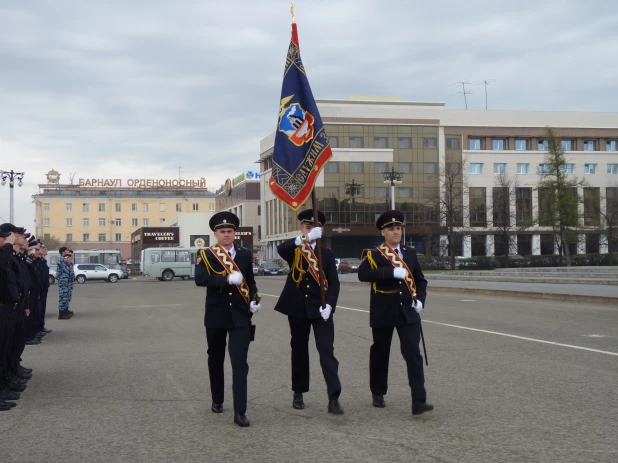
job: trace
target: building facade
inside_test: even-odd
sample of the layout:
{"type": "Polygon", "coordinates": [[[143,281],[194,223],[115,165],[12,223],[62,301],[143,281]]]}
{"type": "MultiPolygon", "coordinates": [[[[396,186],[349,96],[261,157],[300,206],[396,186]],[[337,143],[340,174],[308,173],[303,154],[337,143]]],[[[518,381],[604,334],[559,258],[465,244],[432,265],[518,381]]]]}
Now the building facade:
{"type": "MultiPolygon", "coordinates": [[[[385,182],[385,173],[394,170],[401,174],[401,182],[395,186],[395,207],[405,213],[405,242],[425,255],[447,255],[445,220],[444,211],[447,172],[457,172],[462,213],[457,228],[459,235],[454,252],[462,257],[503,254],[501,246],[508,245],[510,254],[554,254],[556,246],[550,247],[551,229],[538,225],[523,227],[523,223],[537,218],[542,201],[537,185],[547,152],[544,137],[549,126],[561,140],[567,160],[567,174],[587,181],[578,193],[585,200],[580,204],[582,222],[577,239],[572,248],[577,253],[608,251],[601,218],[616,208],[618,180],[618,113],[547,112],[447,110],[441,102],[408,102],[390,98],[358,98],[347,100],[318,100],[317,103],[333,149],[333,156],[318,178],[315,186],[320,208],[325,212],[328,222],[325,228],[325,245],[332,248],[337,257],[359,257],[363,248],[377,244],[383,239],[375,227],[376,217],[392,207],[391,185],[385,182]],[[507,218],[519,226],[516,239],[506,244],[498,237],[507,218]],[[498,213],[496,206],[504,193],[505,178],[510,186],[506,194],[510,199],[507,213],[498,213]]],[[[273,132],[260,143],[262,217],[260,239],[265,243],[267,258],[276,258],[276,246],[283,240],[298,235],[299,224],[295,213],[272,194],[268,186],[271,172],[274,137],[273,132]]]]}
{"type": "Polygon", "coordinates": [[[190,186],[183,180],[184,186],[154,186],[155,181],[150,182],[150,186],[124,186],[118,183],[114,186],[86,186],[82,180],[80,185],[60,184],[56,171],[51,181],[48,173],[48,183],[39,185],[39,193],[34,195],[36,235],[45,239],[55,238],[73,249],[119,249],[124,259],[131,255],[131,233],[142,227],[169,227],[180,213],[215,212],[215,194],[202,185],[190,186]]]}

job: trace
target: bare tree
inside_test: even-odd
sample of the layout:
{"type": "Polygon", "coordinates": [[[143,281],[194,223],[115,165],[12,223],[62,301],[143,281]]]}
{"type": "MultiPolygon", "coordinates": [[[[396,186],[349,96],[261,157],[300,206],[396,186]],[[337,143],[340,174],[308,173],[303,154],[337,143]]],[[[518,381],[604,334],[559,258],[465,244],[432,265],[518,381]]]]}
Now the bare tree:
{"type": "Polygon", "coordinates": [[[608,186],[606,189],[606,195],[601,195],[598,202],[595,206],[597,209],[597,215],[600,217],[599,232],[605,235],[607,241],[610,266],[614,264],[614,254],[618,249],[618,186],[608,186]],[[605,201],[606,206],[604,210],[601,207],[601,202],[605,201]]]}
{"type": "Polygon", "coordinates": [[[578,187],[584,186],[584,181],[571,176],[567,170],[567,162],[560,138],[555,135],[552,129],[548,128],[546,137],[548,154],[546,155],[543,167],[539,171],[539,179],[537,186],[540,195],[539,200],[540,206],[537,220],[540,226],[550,226],[553,231],[554,238],[562,260],[563,254],[566,259],[566,265],[571,267],[571,256],[568,243],[577,239],[577,229],[581,223],[578,210],[580,199],[577,193],[578,187]]]}
{"type": "Polygon", "coordinates": [[[511,247],[515,247],[517,243],[517,234],[529,228],[532,224],[532,219],[519,218],[517,215],[517,190],[521,186],[516,176],[509,176],[503,173],[495,178],[495,185],[492,194],[493,198],[492,205],[489,211],[491,215],[493,228],[495,232],[494,237],[495,243],[500,245],[495,247],[502,251],[495,255],[507,257],[510,253],[511,247]]]}
{"type": "Polygon", "coordinates": [[[65,240],[64,241],[54,236],[44,239],[42,239],[42,241],[45,245],[46,248],[50,250],[57,250],[61,247],[65,246],[69,247],[69,243],[65,240]]]}
{"type": "Polygon", "coordinates": [[[435,215],[438,219],[442,230],[447,239],[446,245],[441,247],[446,248],[447,252],[450,257],[450,268],[455,269],[456,258],[455,246],[457,241],[462,239],[464,234],[463,229],[464,222],[468,214],[469,208],[463,199],[467,194],[468,182],[466,173],[466,163],[465,159],[460,160],[452,156],[446,156],[445,166],[440,166],[438,174],[434,179],[438,186],[427,198],[435,215]]]}

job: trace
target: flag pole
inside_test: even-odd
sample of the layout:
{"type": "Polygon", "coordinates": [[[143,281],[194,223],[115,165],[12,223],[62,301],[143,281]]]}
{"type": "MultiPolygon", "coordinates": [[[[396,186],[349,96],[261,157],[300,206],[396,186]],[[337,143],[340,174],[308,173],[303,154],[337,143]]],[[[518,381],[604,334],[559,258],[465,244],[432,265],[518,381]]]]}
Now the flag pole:
{"type": "MultiPolygon", "coordinates": [[[[321,238],[316,241],[316,247],[318,263],[319,275],[319,281],[321,298],[322,308],[326,309],[325,295],[324,284],[325,277],[323,268],[322,263],[321,238]]],[[[314,226],[319,227],[318,207],[317,197],[315,193],[315,187],[314,187],[311,194],[312,200],[312,205],[314,217],[314,226]]],[[[328,320],[324,320],[325,322],[328,320]]]]}

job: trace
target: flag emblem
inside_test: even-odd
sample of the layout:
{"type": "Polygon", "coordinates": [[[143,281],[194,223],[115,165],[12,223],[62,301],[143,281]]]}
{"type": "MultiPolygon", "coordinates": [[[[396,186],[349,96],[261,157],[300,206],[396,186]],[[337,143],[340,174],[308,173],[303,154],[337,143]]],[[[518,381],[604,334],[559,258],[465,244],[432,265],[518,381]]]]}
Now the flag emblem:
{"type": "Polygon", "coordinates": [[[297,146],[301,146],[312,139],[314,134],[314,117],[302,108],[298,102],[285,107],[286,102],[292,99],[294,95],[282,99],[282,107],[279,122],[279,130],[287,135],[291,142],[297,146]]]}

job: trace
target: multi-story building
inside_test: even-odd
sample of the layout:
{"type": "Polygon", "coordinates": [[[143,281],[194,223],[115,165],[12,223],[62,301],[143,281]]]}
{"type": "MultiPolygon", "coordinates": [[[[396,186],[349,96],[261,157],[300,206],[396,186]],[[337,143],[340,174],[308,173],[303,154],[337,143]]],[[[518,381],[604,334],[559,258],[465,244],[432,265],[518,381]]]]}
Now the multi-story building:
{"type": "Polygon", "coordinates": [[[179,213],[215,212],[215,194],[205,188],[205,183],[173,180],[175,181],[160,180],[162,186],[153,186],[160,181],[131,182],[132,186],[122,186],[121,180],[97,181],[96,186],[91,186],[80,180],[81,185],[67,184],[59,184],[59,173],[52,171],[48,176],[48,183],[39,185],[39,193],[33,196],[36,213],[36,235],[45,239],[53,237],[75,249],[120,249],[123,256],[130,256],[131,234],[141,227],[170,226],[179,213]],[[108,186],[113,182],[114,186],[108,186]]]}
{"type": "MultiPolygon", "coordinates": [[[[420,253],[435,255],[447,253],[444,211],[436,207],[445,197],[444,174],[454,168],[460,173],[462,203],[466,212],[461,218],[459,242],[455,243],[455,255],[471,256],[502,254],[502,241],[494,239],[505,220],[513,216],[517,226],[537,217],[542,200],[536,187],[547,153],[544,137],[549,126],[561,138],[567,161],[566,172],[587,182],[577,193],[584,199],[580,207],[582,220],[578,239],[572,250],[578,253],[607,251],[607,240],[600,227],[601,217],[612,211],[618,214],[618,113],[447,110],[442,102],[410,102],[392,98],[365,98],[345,100],[317,100],[318,105],[333,151],[333,156],[316,181],[316,191],[320,208],[327,216],[324,242],[340,257],[358,257],[362,249],[380,242],[381,238],[374,221],[382,212],[391,209],[391,184],[385,184],[385,174],[393,169],[402,174],[401,183],[395,187],[395,207],[405,213],[405,241],[420,253]],[[505,219],[492,205],[504,192],[504,178],[510,179],[510,196],[515,197],[505,219]]],[[[260,142],[262,217],[260,238],[266,245],[267,258],[276,257],[276,247],[282,240],[298,235],[299,224],[294,212],[274,196],[267,185],[271,175],[274,138],[274,132],[260,142]]],[[[554,254],[551,228],[535,225],[517,231],[517,240],[510,244],[510,254],[554,254]]]]}

